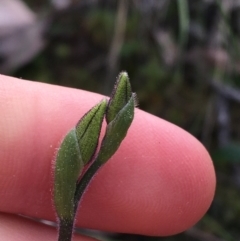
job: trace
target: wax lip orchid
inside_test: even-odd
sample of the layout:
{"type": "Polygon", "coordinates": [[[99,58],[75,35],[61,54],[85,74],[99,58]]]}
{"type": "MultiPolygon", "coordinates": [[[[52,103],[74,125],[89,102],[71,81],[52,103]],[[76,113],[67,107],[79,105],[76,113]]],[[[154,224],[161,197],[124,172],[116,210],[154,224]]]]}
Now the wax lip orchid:
{"type": "Polygon", "coordinates": [[[54,174],[54,203],[59,222],[59,230],[58,241],[71,241],[74,225],[74,221],[80,200],[86,188],[97,171],[112,157],[119,147],[125,137],[134,117],[135,95],[132,91],[128,76],[126,72],[121,72],[118,77],[109,101],[103,100],[87,112],[79,121],[74,128],[67,133],[62,142],[57,153],[54,174]],[[107,124],[106,130],[98,152],[96,154],[102,123],[105,116],[107,124]],[[82,173],[87,164],[87,171],[82,173]]]}

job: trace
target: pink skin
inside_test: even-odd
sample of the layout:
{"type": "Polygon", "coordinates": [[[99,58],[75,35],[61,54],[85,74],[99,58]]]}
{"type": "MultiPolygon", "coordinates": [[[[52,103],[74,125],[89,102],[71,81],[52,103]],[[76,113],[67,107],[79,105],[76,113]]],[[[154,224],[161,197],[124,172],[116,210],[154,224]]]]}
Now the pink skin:
{"type": "MultiPolygon", "coordinates": [[[[128,132],[127,136],[117,152],[97,174],[86,191],[80,206],[76,223],[77,226],[115,232],[136,233],[140,234],[161,236],[172,235],[184,231],[196,223],[205,214],[211,203],[214,195],[216,180],[212,162],[206,150],[195,138],[175,125],[137,109],[133,123],[128,132]]],[[[68,130],[73,127],[82,115],[102,99],[100,95],[79,90],[16,79],[0,75],[0,149],[1,157],[0,180],[0,209],[4,214],[0,214],[0,233],[4,241],[15,240],[55,240],[57,235],[55,230],[14,215],[18,214],[50,220],[57,220],[52,202],[53,172],[52,164],[56,150],[61,140],[68,130]]],[[[93,240],[76,235],[74,240],[93,240]]]]}

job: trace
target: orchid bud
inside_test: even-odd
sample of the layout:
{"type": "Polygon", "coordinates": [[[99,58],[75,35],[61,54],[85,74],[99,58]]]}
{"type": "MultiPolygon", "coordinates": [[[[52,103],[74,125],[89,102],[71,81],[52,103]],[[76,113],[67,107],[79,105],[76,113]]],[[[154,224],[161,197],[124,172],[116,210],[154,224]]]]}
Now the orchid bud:
{"type": "Polygon", "coordinates": [[[74,195],[76,187],[76,183],[84,164],[82,160],[77,140],[76,132],[74,128],[67,134],[62,142],[56,157],[55,173],[54,188],[54,198],[55,208],[59,218],[62,219],[72,219],[74,215],[73,203],[74,201],[74,195]]]}
{"type": "Polygon", "coordinates": [[[99,136],[104,115],[107,104],[106,100],[103,100],[84,115],[77,124],[75,128],[70,131],[65,137],[60,146],[56,159],[55,173],[54,190],[54,200],[57,213],[60,219],[72,219],[74,216],[74,196],[77,182],[84,166],[88,163],[95,152],[97,147],[99,136]]]}
{"type": "Polygon", "coordinates": [[[132,96],[131,87],[129,80],[128,74],[125,72],[121,72],[118,77],[109,101],[106,113],[106,117],[107,123],[111,122],[116,116],[119,111],[127,104],[131,97],[132,96]]]}
{"type": "Polygon", "coordinates": [[[106,100],[103,100],[84,115],[77,124],[76,127],[76,133],[80,150],[83,162],[86,164],[89,162],[95,153],[97,146],[103,120],[105,113],[107,102],[106,100]]]}
{"type": "Polygon", "coordinates": [[[108,124],[105,135],[102,142],[98,156],[96,161],[98,161],[101,163],[105,163],[116,151],[125,137],[134,117],[134,94],[132,94],[132,96],[126,105],[120,110],[112,121],[108,124]]]}

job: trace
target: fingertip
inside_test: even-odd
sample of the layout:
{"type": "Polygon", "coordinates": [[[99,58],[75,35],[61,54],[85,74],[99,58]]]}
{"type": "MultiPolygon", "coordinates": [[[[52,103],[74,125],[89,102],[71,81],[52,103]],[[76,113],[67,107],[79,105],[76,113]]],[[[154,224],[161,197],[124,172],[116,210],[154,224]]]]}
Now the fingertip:
{"type": "Polygon", "coordinates": [[[122,144],[119,150],[114,156],[114,160],[109,160],[105,167],[100,170],[90,185],[84,198],[82,204],[85,208],[79,211],[85,218],[84,225],[94,228],[96,223],[100,229],[112,231],[131,233],[139,233],[145,235],[163,236],[176,234],[185,230],[194,225],[205,213],[211,204],[215,190],[215,174],[212,162],[208,153],[201,143],[188,133],[180,128],[168,122],[146,113],[142,111],[136,111],[135,118],[126,138],[122,144]],[[92,213],[92,208],[96,202],[99,208],[92,213]]]}
{"type": "Polygon", "coordinates": [[[157,235],[172,235],[184,231],[192,226],[201,219],[211,205],[215,192],[216,180],[214,167],[210,155],[202,144],[193,136],[184,130],[173,124],[146,113],[137,112],[135,121],[136,129],[141,130],[138,134],[138,140],[135,144],[135,149],[130,148],[135,154],[138,150],[140,156],[145,157],[141,159],[143,167],[145,162],[149,163],[145,167],[145,174],[148,170],[148,177],[150,181],[144,183],[149,186],[149,190],[151,186],[151,192],[147,191],[145,195],[149,197],[149,208],[145,216],[149,218],[149,223],[153,223],[149,228],[148,232],[157,235]]]}
{"type": "MultiPolygon", "coordinates": [[[[177,126],[139,110],[136,110],[134,121],[118,151],[97,174],[84,196],[83,201],[79,210],[80,216],[78,224],[82,226],[117,232],[137,233],[147,235],[171,235],[182,231],[193,225],[202,217],[209,207],[213,198],[216,182],[214,170],[211,158],[202,144],[189,134],[177,126]]],[[[79,118],[103,97],[99,95],[72,89],[17,80],[13,79],[5,82],[5,88],[0,89],[4,103],[1,107],[1,114],[5,117],[0,120],[1,131],[0,140],[2,155],[2,164],[0,186],[1,193],[0,208],[6,212],[12,212],[49,219],[55,218],[51,200],[52,179],[51,174],[51,165],[55,150],[64,135],[70,129],[74,126],[79,118]]]]}

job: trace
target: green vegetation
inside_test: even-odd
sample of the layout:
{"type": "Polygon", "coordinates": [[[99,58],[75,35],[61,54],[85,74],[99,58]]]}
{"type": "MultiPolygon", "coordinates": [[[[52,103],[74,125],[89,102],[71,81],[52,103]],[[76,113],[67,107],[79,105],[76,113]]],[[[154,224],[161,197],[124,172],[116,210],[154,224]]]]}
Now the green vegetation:
{"type": "MultiPolygon", "coordinates": [[[[240,191],[239,173],[240,147],[239,143],[240,131],[239,93],[240,83],[240,27],[239,23],[240,9],[237,5],[238,1],[227,4],[228,0],[224,1],[183,0],[175,1],[129,1],[122,6],[117,1],[101,0],[96,3],[80,0],[76,6],[60,13],[52,13],[54,17],[52,23],[47,30],[46,39],[48,43],[44,51],[30,63],[14,73],[15,76],[25,78],[107,94],[113,80],[109,76],[115,75],[122,70],[127,70],[129,74],[133,88],[138,94],[139,104],[142,109],[178,125],[190,132],[200,140],[212,154],[217,173],[218,183],[216,197],[207,215],[195,226],[194,230],[169,238],[160,238],[138,237],[134,235],[117,235],[111,240],[153,240],[176,241],[221,240],[230,241],[239,239],[240,191]],[[117,14],[121,14],[122,8],[127,9],[126,26],[121,26],[124,22],[117,23],[116,18],[117,14]],[[119,43],[115,43],[113,36],[117,32],[122,39],[119,43]],[[120,47],[120,51],[115,54],[111,52],[115,44],[120,47]],[[113,67],[109,65],[108,57],[113,55],[113,67]],[[209,234],[208,239],[204,238],[204,234],[209,234]],[[227,118],[221,120],[221,114],[227,118]]],[[[36,10],[51,12],[46,1],[28,1],[29,6],[36,10]]]]}

